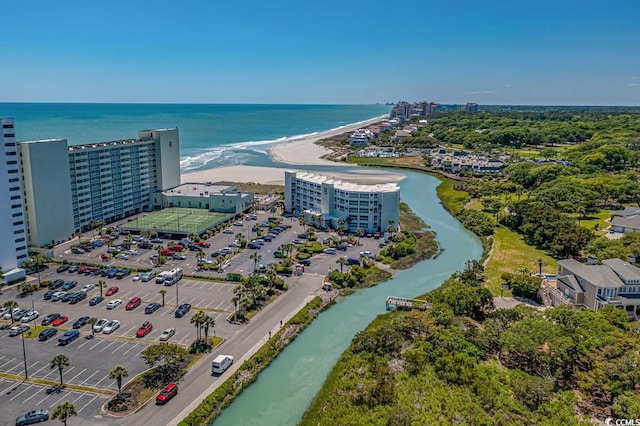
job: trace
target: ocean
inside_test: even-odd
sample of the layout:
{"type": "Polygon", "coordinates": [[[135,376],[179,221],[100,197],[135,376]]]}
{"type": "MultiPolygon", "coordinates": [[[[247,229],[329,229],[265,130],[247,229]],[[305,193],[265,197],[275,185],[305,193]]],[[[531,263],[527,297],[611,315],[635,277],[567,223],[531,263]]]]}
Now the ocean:
{"type": "Polygon", "coordinates": [[[186,172],[221,166],[242,164],[261,166],[280,166],[267,155],[267,149],[274,144],[292,140],[388,114],[391,108],[387,105],[265,105],[217,104],[93,104],[71,103],[0,103],[0,117],[13,117],[15,121],[15,132],[17,141],[57,138],[66,138],[70,145],[135,138],[138,130],[146,129],[178,127],[180,132],[181,158],[181,171],[186,172]]]}

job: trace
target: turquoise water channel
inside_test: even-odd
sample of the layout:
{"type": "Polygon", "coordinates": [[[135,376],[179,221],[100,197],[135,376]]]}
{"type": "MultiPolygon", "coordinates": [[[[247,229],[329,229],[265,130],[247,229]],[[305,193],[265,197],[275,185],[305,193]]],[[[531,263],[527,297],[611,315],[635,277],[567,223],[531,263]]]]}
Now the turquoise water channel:
{"type": "Polygon", "coordinates": [[[322,314],[260,374],[259,378],[218,417],[214,426],[287,425],[297,424],[323,383],[326,377],[356,333],[364,329],[376,316],[385,312],[385,300],[388,295],[411,297],[425,293],[441,284],[454,272],[464,269],[465,260],[481,258],[482,249],[479,239],[460,225],[441,205],[436,193],[439,180],[429,175],[411,172],[404,173],[408,177],[401,182],[401,197],[437,234],[437,238],[444,252],[435,259],[422,262],[407,271],[398,271],[393,279],[379,285],[338,300],[336,304],[322,314]]]}

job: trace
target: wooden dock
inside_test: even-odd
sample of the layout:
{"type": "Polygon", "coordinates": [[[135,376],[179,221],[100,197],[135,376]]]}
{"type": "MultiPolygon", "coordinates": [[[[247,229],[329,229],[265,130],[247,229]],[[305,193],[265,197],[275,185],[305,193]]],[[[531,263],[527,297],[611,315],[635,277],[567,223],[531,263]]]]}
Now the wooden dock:
{"type": "Polygon", "coordinates": [[[409,310],[414,309],[425,310],[431,308],[432,304],[423,300],[406,298],[393,296],[388,296],[386,299],[386,310],[395,309],[400,309],[409,310]]]}

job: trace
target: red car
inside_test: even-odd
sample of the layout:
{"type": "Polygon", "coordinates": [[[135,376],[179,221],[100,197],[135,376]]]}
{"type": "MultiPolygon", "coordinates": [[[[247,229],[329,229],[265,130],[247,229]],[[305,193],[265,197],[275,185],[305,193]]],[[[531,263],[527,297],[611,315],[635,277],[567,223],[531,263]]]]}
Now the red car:
{"type": "Polygon", "coordinates": [[[106,296],[110,296],[118,292],[119,288],[117,286],[113,286],[113,287],[108,288],[105,294],[106,296]]]}
{"type": "Polygon", "coordinates": [[[145,337],[148,333],[152,331],[153,327],[152,323],[148,322],[150,321],[145,321],[137,331],[136,333],[136,337],[140,338],[145,337]]]}
{"type": "Polygon", "coordinates": [[[156,400],[156,405],[163,405],[175,396],[178,392],[178,385],[174,383],[170,383],[164,387],[161,392],[157,395],[156,400]]]}
{"type": "Polygon", "coordinates": [[[62,316],[52,321],[51,325],[54,326],[59,326],[67,322],[69,318],[67,317],[69,316],[62,316]]]}
{"type": "Polygon", "coordinates": [[[132,310],[139,306],[140,306],[141,302],[142,302],[140,297],[134,297],[127,303],[126,308],[126,310],[132,310]]]}

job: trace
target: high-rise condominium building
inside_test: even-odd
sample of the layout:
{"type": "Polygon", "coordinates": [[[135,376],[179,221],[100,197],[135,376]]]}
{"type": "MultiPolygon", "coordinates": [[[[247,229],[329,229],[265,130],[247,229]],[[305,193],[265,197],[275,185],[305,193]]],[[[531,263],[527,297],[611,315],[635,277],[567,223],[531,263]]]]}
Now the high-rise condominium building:
{"type": "Polygon", "coordinates": [[[7,282],[22,278],[26,273],[18,266],[27,259],[27,235],[25,229],[24,204],[23,200],[19,160],[15,138],[14,122],[13,118],[0,118],[2,125],[2,149],[0,149],[0,178],[4,181],[0,187],[0,240],[2,244],[0,251],[0,266],[7,282]]]}
{"type": "Polygon", "coordinates": [[[390,225],[396,229],[399,223],[400,187],[395,183],[361,184],[312,173],[285,171],[285,210],[292,212],[297,212],[303,215],[308,222],[321,227],[331,226],[337,228],[342,219],[347,230],[354,231],[360,228],[368,232],[385,232],[390,225]]]}
{"type": "Polygon", "coordinates": [[[138,131],[138,138],[132,139],[68,146],[66,139],[55,139],[18,142],[18,150],[22,164],[21,171],[24,183],[25,209],[27,217],[28,245],[37,247],[65,240],[71,237],[76,230],[86,230],[92,221],[102,221],[110,223],[140,212],[153,209],[153,193],[180,185],[180,161],[178,128],[138,131]]]}

